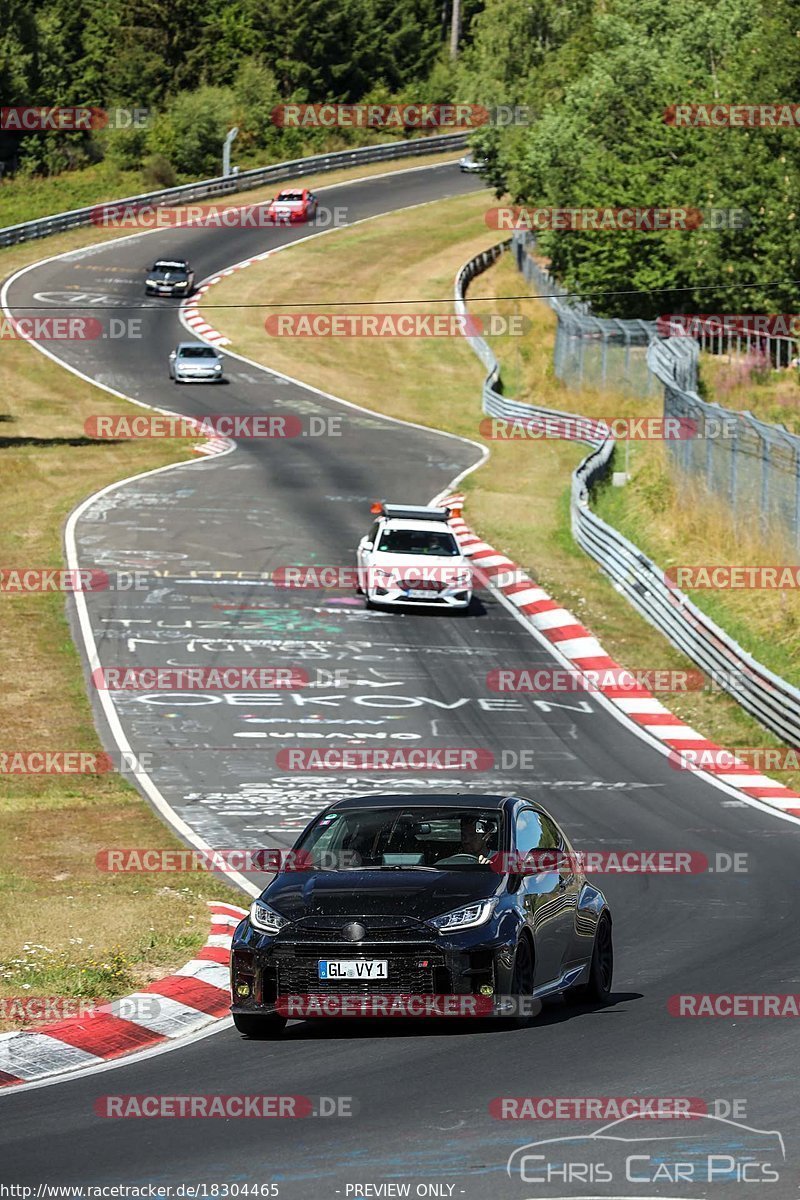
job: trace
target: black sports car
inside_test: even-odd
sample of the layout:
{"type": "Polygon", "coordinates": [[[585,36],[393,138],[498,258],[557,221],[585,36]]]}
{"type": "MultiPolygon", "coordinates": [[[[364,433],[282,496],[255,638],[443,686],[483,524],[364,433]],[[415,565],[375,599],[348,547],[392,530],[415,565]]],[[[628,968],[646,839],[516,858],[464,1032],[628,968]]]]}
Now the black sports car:
{"type": "MultiPolygon", "coordinates": [[[[288,859],[234,932],[231,959],[232,1016],[237,1029],[247,1037],[262,1037],[280,1034],[288,1016],[329,1015],[331,999],[449,997],[491,999],[494,1014],[519,1019],[544,997],[568,991],[590,1001],[604,1002],[611,989],[613,962],[611,917],[603,894],[584,877],[566,836],[539,803],[517,795],[404,794],[345,799],[331,805],[308,825],[288,859]],[[300,999],[307,1007],[291,1007],[300,999]],[[315,1009],[313,1001],[329,1003],[315,1009]]],[[[423,1013],[411,1005],[409,1015],[423,1013]]]]}
{"type": "Polygon", "coordinates": [[[194,272],[185,260],[169,260],[163,259],[155,262],[148,270],[146,279],[145,290],[147,295],[187,296],[193,293],[195,277],[194,272]]]}

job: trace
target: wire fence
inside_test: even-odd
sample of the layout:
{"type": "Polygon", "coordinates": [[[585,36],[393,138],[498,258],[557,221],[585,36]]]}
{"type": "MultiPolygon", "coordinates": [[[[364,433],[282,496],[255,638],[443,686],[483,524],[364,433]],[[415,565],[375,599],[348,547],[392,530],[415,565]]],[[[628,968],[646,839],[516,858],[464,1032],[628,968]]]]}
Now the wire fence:
{"type": "Polygon", "coordinates": [[[554,357],[555,374],[572,389],[609,386],[636,396],[649,396],[657,393],[658,385],[647,366],[647,346],[656,333],[655,322],[596,317],[589,304],[569,298],[567,291],[531,254],[536,240],[529,232],[513,234],[511,246],[518,269],[539,295],[546,295],[558,319],[554,357]]]}
{"type": "Polygon", "coordinates": [[[694,436],[666,442],[672,462],[682,471],[702,480],[710,491],[728,502],[735,516],[749,522],[758,521],[763,536],[781,530],[796,543],[800,538],[800,438],[782,426],[765,423],[748,412],[735,411],[703,401],[696,391],[699,352],[696,342],[684,338],[653,341],[648,352],[649,368],[664,386],[664,415],[686,419],[694,436]]]}
{"type": "Polygon", "coordinates": [[[737,518],[759,521],[762,535],[779,530],[796,543],[800,540],[800,438],[781,425],[761,421],[748,411],[733,410],[703,400],[698,393],[700,350],[745,361],[759,355],[770,368],[787,367],[798,355],[797,340],[781,335],[725,332],[702,320],[693,324],[696,332],[675,337],[659,337],[661,322],[596,318],[588,305],[568,298],[565,289],[530,254],[536,240],[528,232],[513,235],[511,247],[519,270],[539,294],[546,295],[558,319],[555,352],[555,374],[574,389],[605,384],[642,398],[664,389],[664,417],[677,418],[691,435],[665,442],[674,468],[704,482],[707,489],[727,502],[737,518]]]}

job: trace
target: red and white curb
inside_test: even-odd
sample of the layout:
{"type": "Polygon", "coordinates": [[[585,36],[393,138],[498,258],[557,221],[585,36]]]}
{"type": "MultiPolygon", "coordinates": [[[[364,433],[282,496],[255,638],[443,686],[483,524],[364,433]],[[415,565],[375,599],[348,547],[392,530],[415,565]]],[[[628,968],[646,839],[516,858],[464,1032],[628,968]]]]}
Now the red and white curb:
{"type": "Polygon", "coordinates": [[[103,1006],[88,1016],[68,1018],[40,1029],[16,1031],[0,1035],[0,1087],[9,1087],[84,1068],[193,1033],[228,1015],[230,1003],[228,962],[233,931],[247,911],[236,906],[219,902],[209,902],[212,928],[205,944],[195,957],[174,974],[150,984],[142,990],[103,1006]]]}
{"type": "MultiPolygon", "coordinates": [[[[462,519],[463,495],[451,495],[439,502],[450,508],[453,514],[449,522],[462,548],[479,569],[481,581],[502,593],[537,632],[579,671],[608,672],[617,676],[625,669],[607,654],[595,636],[571,613],[556,602],[514,562],[482,540],[462,519]]],[[[626,717],[678,755],[682,751],[707,751],[698,770],[711,775],[747,796],[766,803],[792,816],[800,817],[800,793],[756,771],[745,773],[743,761],[678,718],[644,686],[603,686],[599,683],[590,685],[620,709],[626,717]],[[725,765],[706,765],[718,752],[725,765]],[[731,761],[739,768],[731,772],[731,761]]]]}
{"type": "MultiPolygon", "coordinates": [[[[190,329],[205,341],[218,346],[231,344],[229,340],[213,328],[198,311],[199,297],[208,290],[211,282],[219,282],[223,275],[219,275],[197,288],[197,301],[184,301],[181,306],[183,320],[190,329]]],[[[213,437],[194,448],[194,452],[208,457],[214,457],[226,453],[236,445],[231,438],[213,437]]],[[[231,274],[230,270],[222,274],[231,274]]]]}
{"type": "Polygon", "coordinates": [[[269,257],[274,252],[271,250],[239,262],[217,274],[208,278],[196,289],[195,298],[183,302],[181,306],[184,323],[193,332],[206,341],[218,346],[230,345],[230,339],[215,329],[209,323],[200,311],[201,298],[211,287],[231,275],[269,257]]]}

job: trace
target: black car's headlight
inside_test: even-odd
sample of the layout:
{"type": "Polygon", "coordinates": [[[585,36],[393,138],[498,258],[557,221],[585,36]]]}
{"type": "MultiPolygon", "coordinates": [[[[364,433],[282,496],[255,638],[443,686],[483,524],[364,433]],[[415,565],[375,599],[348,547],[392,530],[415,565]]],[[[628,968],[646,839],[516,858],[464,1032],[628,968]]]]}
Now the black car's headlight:
{"type": "Polygon", "coordinates": [[[483,925],[490,919],[498,903],[496,898],[489,899],[480,901],[431,919],[429,923],[442,932],[454,932],[483,925]]]}
{"type": "Polygon", "coordinates": [[[255,900],[250,907],[249,918],[253,927],[259,931],[274,935],[278,933],[282,928],[290,923],[287,919],[277,912],[264,902],[260,900],[255,900]]]}

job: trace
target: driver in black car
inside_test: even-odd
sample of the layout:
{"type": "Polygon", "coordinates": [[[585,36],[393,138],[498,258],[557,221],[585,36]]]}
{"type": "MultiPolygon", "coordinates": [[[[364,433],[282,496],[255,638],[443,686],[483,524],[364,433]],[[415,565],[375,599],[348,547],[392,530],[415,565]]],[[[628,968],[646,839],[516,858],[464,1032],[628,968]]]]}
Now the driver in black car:
{"type": "Polygon", "coordinates": [[[489,864],[491,851],[489,844],[493,832],[486,821],[470,817],[461,817],[461,843],[460,852],[474,855],[480,864],[489,864]]]}

